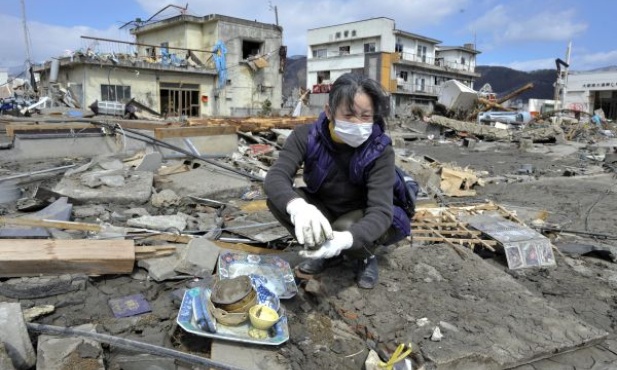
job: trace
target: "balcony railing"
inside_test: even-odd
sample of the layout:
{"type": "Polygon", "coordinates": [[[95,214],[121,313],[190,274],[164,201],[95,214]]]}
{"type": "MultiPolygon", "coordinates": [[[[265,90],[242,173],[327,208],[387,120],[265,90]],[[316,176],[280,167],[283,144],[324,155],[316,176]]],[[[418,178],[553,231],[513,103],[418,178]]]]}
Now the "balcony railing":
{"type": "Polygon", "coordinates": [[[397,86],[396,90],[397,92],[412,93],[421,93],[437,95],[439,90],[439,86],[435,85],[430,85],[424,84],[424,85],[417,83],[397,82],[397,86]]]}
{"type": "Polygon", "coordinates": [[[474,67],[473,69],[471,63],[467,63],[463,64],[456,61],[447,61],[441,58],[440,58],[436,60],[436,64],[437,66],[441,66],[451,70],[463,71],[470,72],[474,72],[474,67]]]}
{"type": "MultiPolygon", "coordinates": [[[[341,51],[329,50],[325,52],[323,51],[322,51],[318,53],[313,53],[313,58],[315,59],[319,59],[332,58],[344,56],[353,56],[362,55],[366,53],[364,52],[359,52],[341,51]]],[[[380,50],[374,50],[377,52],[380,50]]]]}
{"type": "Polygon", "coordinates": [[[419,55],[415,53],[410,53],[400,52],[399,55],[400,59],[406,61],[429,64],[434,65],[435,63],[435,58],[429,56],[425,54],[421,55],[419,55]]]}
{"type": "Polygon", "coordinates": [[[435,66],[439,67],[443,67],[447,69],[461,71],[473,72],[473,69],[471,63],[459,63],[458,61],[444,60],[444,58],[436,58],[426,55],[419,55],[415,53],[398,52],[400,60],[426,64],[435,66]]]}

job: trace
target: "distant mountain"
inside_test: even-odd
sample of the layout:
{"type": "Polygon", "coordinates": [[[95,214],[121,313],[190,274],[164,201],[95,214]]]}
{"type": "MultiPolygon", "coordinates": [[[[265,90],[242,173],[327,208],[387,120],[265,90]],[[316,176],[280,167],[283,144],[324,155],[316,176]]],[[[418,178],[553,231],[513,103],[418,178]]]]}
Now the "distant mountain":
{"type": "Polygon", "coordinates": [[[531,98],[544,99],[552,99],[554,96],[554,85],[557,75],[557,71],[553,69],[540,70],[528,72],[520,71],[505,67],[495,66],[477,66],[475,71],[482,75],[474,83],[474,88],[477,90],[481,89],[484,84],[489,83],[496,94],[509,92],[530,82],[534,83],[534,88],[523,93],[516,98],[526,100],[531,98]]]}
{"type": "Polygon", "coordinates": [[[0,67],[0,69],[5,69],[10,77],[21,77],[23,78],[25,74],[25,66],[21,65],[23,66],[14,66],[0,67]]]}
{"type": "Polygon", "coordinates": [[[589,71],[591,72],[600,72],[613,71],[617,71],[617,65],[612,65],[614,66],[610,66],[599,68],[593,69],[589,71]]]}

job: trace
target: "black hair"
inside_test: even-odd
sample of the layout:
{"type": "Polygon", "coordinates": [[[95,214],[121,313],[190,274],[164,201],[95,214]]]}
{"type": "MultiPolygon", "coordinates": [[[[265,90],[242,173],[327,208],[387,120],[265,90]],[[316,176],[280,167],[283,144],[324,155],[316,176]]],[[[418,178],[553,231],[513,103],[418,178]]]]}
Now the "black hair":
{"type": "Polygon", "coordinates": [[[387,94],[378,82],[361,74],[355,73],[345,73],[336,79],[330,90],[328,103],[333,117],[337,107],[342,104],[346,104],[353,113],[355,95],[359,92],[363,92],[369,96],[373,104],[374,115],[374,119],[384,118],[388,116],[390,111],[389,98],[387,94]]]}

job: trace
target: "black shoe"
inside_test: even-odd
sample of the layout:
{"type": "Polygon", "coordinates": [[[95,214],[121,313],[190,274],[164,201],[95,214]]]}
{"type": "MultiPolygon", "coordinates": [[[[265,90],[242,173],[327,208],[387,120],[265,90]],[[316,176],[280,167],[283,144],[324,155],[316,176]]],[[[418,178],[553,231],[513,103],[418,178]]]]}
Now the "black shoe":
{"type": "Polygon", "coordinates": [[[343,260],[343,256],[337,256],[332,258],[326,259],[307,259],[301,262],[297,267],[299,271],[305,274],[312,275],[318,274],[322,272],[326,269],[340,264],[343,260]]]}
{"type": "Polygon", "coordinates": [[[374,288],[378,281],[378,275],[379,277],[377,259],[374,255],[364,260],[358,261],[359,266],[357,276],[357,283],[360,288],[366,289],[370,289],[374,288]]]}

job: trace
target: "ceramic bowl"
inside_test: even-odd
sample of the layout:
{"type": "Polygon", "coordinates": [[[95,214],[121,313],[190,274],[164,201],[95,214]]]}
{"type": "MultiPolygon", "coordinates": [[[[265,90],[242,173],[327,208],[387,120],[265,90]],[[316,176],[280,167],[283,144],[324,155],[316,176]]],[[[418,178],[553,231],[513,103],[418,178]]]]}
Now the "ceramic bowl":
{"type": "Polygon", "coordinates": [[[216,307],[224,310],[231,313],[234,312],[248,312],[249,308],[257,303],[257,292],[252,288],[248,295],[241,300],[237,302],[229,304],[223,305],[219,304],[215,304],[216,307]]]}
{"type": "Polygon", "coordinates": [[[219,307],[223,305],[229,305],[241,302],[244,299],[246,299],[253,289],[250,278],[244,274],[231,279],[225,279],[217,281],[214,285],[211,295],[211,301],[219,307]]]}
{"type": "Polygon", "coordinates": [[[252,326],[258,329],[266,330],[272,327],[279,320],[279,316],[277,312],[271,308],[265,305],[256,305],[251,307],[249,311],[249,315],[250,321],[252,326]]]}
{"type": "Polygon", "coordinates": [[[257,295],[256,293],[255,293],[251,295],[252,297],[251,299],[245,302],[242,306],[237,306],[235,304],[233,308],[222,308],[226,311],[230,313],[248,313],[250,308],[258,304],[257,295]]]}

